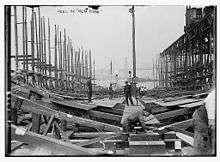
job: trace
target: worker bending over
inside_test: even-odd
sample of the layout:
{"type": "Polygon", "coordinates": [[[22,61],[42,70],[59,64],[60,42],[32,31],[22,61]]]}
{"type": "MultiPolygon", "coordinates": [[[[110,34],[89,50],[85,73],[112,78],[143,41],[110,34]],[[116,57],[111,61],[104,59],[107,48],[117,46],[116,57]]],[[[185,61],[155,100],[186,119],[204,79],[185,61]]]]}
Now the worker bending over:
{"type": "Polygon", "coordinates": [[[144,122],[144,116],[148,116],[150,114],[146,112],[145,112],[142,110],[138,110],[132,113],[126,118],[121,122],[123,129],[124,132],[131,132],[133,129],[137,124],[137,123],[141,123],[139,124],[141,125],[143,130],[147,130],[145,129],[147,128],[144,122]]]}

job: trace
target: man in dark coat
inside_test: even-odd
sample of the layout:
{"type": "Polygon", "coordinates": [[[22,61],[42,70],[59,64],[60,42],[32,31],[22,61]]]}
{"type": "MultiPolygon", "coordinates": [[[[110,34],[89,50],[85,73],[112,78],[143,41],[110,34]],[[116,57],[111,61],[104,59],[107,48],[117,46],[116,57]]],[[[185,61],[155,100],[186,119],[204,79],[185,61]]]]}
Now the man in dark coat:
{"type": "Polygon", "coordinates": [[[92,82],[90,77],[87,82],[88,92],[88,101],[91,102],[92,102],[92,82]]]}
{"type": "Polygon", "coordinates": [[[131,95],[131,85],[128,84],[128,80],[127,82],[126,80],[124,88],[124,92],[125,96],[126,104],[129,105],[128,100],[129,99],[131,103],[132,106],[133,104],[133,103],[131,95]]]}

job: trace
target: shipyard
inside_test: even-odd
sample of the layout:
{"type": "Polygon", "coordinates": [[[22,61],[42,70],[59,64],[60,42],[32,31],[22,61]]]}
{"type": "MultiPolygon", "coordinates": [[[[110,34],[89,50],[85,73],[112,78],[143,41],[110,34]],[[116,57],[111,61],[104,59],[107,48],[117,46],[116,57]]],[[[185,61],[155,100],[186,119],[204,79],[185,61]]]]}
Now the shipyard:
{"type": "Polygon", "coordinates": [[[216,156],[216,68],[217,6],[212,5],[204,6],[154,6],[136,5],[114,6],[109,5],[55,6],[40,6],[34,5],[20,6],[6,5],[4,9],[5,15],[5,57],[6,67],[5,74],[6,78],[5,107],[5,156],[113,156],[140,156],[153,157],[161,156],[165,157],[200,156],[216,156]]]}

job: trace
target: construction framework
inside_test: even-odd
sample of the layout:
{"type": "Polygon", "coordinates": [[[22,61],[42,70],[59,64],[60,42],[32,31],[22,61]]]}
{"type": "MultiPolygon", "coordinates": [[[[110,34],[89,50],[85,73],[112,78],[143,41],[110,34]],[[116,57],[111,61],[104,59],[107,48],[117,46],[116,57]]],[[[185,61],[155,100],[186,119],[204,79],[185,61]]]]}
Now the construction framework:
{"type": "Polygon", "coordinates": [[[81,92],[85,91],[87,79],[91,77],[92,79],[92,71],[93,66],[92,63],[91,50],[87,50],[83,47],[74,47],[72,41],[68,35],[66,29],[63,29],[58,25],[51,26],[49,17],[47,20],[44,16],[41,16],[41,11],[39,6],[7,6],[11,8],[11,12],[10,16],[12,16],[11,21],[11,40],[14,40],[11,45],[15,52],[16,53],[11,55],[11,62],[14,63],[15,61],[15,73],[21,73],[25,79],[25,82],[34,86],[38,86],[46,89],[55,90],[81,92]]]}
{"type": "Polygon", "coordinates": [[[185,33],[181,36],[173,43],[160,54],[159,58],[155,61],[154,66],[156,72],[156,76],[158,86],[162,87],[171,88],[176,88],[186,90],[206,89],[210,87],[214,84],[215,78],[215,72],[216,48],[216,7],[209,7],[209,10],[203,8],[203,16],[199,20],[185,26],[184,31],[185,33]]]}

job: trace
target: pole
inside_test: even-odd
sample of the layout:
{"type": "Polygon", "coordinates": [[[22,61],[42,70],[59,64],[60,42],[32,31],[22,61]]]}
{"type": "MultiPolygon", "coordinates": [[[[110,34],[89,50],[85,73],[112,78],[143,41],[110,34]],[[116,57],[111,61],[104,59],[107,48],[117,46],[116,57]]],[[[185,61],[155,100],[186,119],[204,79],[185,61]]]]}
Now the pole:
{"type": "Polygon", "coordinates": [[[16,51],[15,55],[16,54],[15,58],[16,66],[16,72],[18,69],[18,40],[17,25],[17,13],[16,6],[14,6],[14,21],[15,35],[15,53],[16,51]]]}
{"type": "Polygon", "coordinates": [[[48,46],[49,60],[49,75],[51,78],[51,66],[52,68],[51,59],[51,52],[50,39],[50,22],[48,17],[48,46]]]}
{"type": "Polygon", "coordinates": [[[25,15],[25,23],[24,21],[25,27],[25,40],[26,54],[27,58],[26,56],[26,70],[28,70],[28,58],[27,60],[28,56],[28,38],[27,25],[27,9],[28,8],[24,7],[25,15]]]}
{"type": "MultiPolygon", "coordinates": [[[[35,34],[36,40],[36,47],[37,51],[36,49],[37,53],[37,56],[38,60],[40,58],[39,53],[40,55],[39,48],[38,36],[37,27],[37,23],[36,12],[34,12],[34,18],[35,32],[36,36],[35,34]]],[[[37,68],[38,66],[37,71],[40,72],[40,67],[39,69],[40,63],[40,62],[41,61],[37,60],[37,68]]]]}
{"type": "Polygon", "coordinates": [[[89,77],[92,77],[92,61],[91,54],[91,50],[89,50],[89,77]]]}
{"type": "MultiPolygon", "coordinates": [[[[23,70],[24,70],[26,66],[25,63],[26,63],[25,60],[26,56],[25,58],[25,24],[24,26],[25,19],[25,15],[24,6],[22,6],[22,23],[23,21],[22,26],[22,41],[23,49],[22,47],[23,55],[23,70]]],[[[15,31],[16,33],[16,30],[15,31]]]]}
{"type": "MultiPolygon", "coordinates": [[[[57,61],[57,28],[55,24],[55,38],[54,36],[55,42],[54,41],[55,47],[55,56],[54,60],[55,70],[55,78],[58,79],[58,75],[57,68],[58,70],[57,61]]],[[[58,88],[57,81],[55,83],[55,88],[58,88]]]]}
{"type": "Polygon", "coordinates": [[[130,11],[132,14],[132,40],[133,54],[133,76],[135,79],[136,75],[136,58],[135,43],[135,15],[134,11],[135,13],[134,6],[132,6],[132,9],[131,7],[130,11]]]}
{"type": "MultiPolygon", "coordinates": [[[[35,50],[34,45],[34,8],[32,8],[31,23],[31,49],[32,63],[32,71],[33,73],[35,69],[34,66],[35,68],[34,55],[35,50]]],[[[34,80],[33,81],[34,83],[34,80]]]]}

